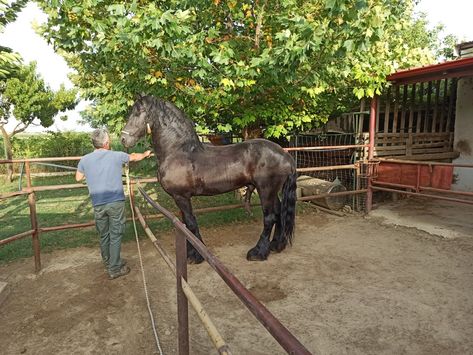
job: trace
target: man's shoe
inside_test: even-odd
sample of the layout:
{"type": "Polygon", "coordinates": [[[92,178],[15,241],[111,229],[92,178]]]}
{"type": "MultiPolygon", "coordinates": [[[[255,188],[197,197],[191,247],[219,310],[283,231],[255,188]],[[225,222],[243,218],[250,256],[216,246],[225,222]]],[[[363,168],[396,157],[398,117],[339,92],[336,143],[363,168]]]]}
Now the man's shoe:
{"type": "Polygon", "coordinates": [[[117,278],[123,276],[127,275],[131,270],[128,266],[124,265],[125,266],[122,266],[118,272],[114,273],[110,273],[109,276],[109,280],[112,280],[117,278]]]}
{"type": "MultiPolygon", "coordinates": [[[[121,261],[121,266],[119,267],[122,267],[126,265],[127,265],[127,260],[122,258],[121,261]]],[[[108,263],[103,262],[104,267],[106,272],[108,272],[108,263]]]]}

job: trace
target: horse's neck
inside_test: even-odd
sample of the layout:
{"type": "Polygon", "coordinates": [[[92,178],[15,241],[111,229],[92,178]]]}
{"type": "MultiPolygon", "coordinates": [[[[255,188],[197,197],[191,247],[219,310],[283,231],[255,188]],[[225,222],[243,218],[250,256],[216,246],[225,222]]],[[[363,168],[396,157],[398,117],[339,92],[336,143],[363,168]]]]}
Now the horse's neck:
{"type": "Polygon", "coordinates": [[[162,117],[154,117],[153,133],[153,146],[160,162],[164,161],[168,156],[174,153],[184,153],[193,151],[204,148],[192,126],[192,122],[184,117],[174,118],[170,119],[164,113],[162,117]]]}

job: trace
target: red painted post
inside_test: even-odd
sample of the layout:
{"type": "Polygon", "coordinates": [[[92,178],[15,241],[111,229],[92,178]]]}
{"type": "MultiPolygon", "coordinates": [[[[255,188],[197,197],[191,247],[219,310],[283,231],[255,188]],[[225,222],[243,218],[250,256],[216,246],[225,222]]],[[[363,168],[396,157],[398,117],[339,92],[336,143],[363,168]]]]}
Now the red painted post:
{"type": "Polygon", "coordinates": [[[177,291],[177,300],[178,322],[178,351],[179,355],[189,355],[189,332],[188,309],[188,302],[185,294],[182,288],[182,284],[181,277],[187,281],[187,252],[186,239],[182,232],[179,228],[176,228],[176,269],[177,291]]]}
{"type": "MultiPolygon", "coordinates": [[[[371,101],[370,109],[369,132],[368,162],[370,162],[374,157],[375,132],[377,100],[376,94],[371,101]]],[[[368,175],[367,188],[366,209],[368,214],[372,208],[372,204],[373,194],[371,176],[372,172],[369,163],[367,174],[368,175]]]]}
{"type": "Polygon", "coordinates": [[[416,192],[420,192],[419,186],[420,187],[421,170],[421,165],[417,165],[417,169],[416,184],[416,192]]]}

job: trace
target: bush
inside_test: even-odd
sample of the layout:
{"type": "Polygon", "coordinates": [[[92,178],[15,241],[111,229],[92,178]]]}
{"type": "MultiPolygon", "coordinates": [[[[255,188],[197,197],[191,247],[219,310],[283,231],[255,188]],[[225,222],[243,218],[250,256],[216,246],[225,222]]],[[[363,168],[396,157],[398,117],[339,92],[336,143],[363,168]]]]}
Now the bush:
{"type": "MultiPolygon", "coordinates": [[[[48,133],[13,136],[12,141],[13,159],[28,158],[58,157],[81,156],[93,150],[88,133],[78,132],[48,132],[48,133]]],[[[65,171],[61,169],[53,169],[44,165],[32,164],[31,170],[33,172],[65,171]]],[[[64,161],[57,164],[69,166],[77,166],[77,161],[64,161]]],[[[4,174],[6,171],[6,167],[3,163],[0,167],[0,173],[4,174]]],[[[18,173],[20,169],[20,164],[14,164],[14,170],[18,173]]],[[[3,149],[3,139],[0,139],[0,143],[3,149]]]]}
{"type": "MultiPolygon", "coordinates": [[[[89,133],[81,132],[47,132],[47,133],[13,136],[12,143],[13,155],[14,159],[25,158],[64,157],[82,156],[93,151],[94,148],[91,142],[89,133]]],[[[154,176],[155,172],[155,168],[154,159],[149,159],[135,167],[137,173],[154,176]]],[[[54,168],[38,164],[32,164],[31,169],[32,172],[52,172],[59,171],[63,172],[66,170],[59,168],[54,168]]],[[[143,140],[136,145],[130,152],[142,152],[149,148],[149,143],[143,140]]],[[[112,149],[117,151],[124,150],[118,138],[112,136],[112,149]]],[[[76,167],[78,162],[76,161],[61,161],[56,164],[76,167]]],[[[6,170],[6,165],[0,164],[0,174],[5,174],[6,170]]],[[[14,164],[15,173],[19,173],[21,166],[20,164],[14,164]]],[[[3,140],[0,135],[0,143],[3,152],[3,140]]]]}

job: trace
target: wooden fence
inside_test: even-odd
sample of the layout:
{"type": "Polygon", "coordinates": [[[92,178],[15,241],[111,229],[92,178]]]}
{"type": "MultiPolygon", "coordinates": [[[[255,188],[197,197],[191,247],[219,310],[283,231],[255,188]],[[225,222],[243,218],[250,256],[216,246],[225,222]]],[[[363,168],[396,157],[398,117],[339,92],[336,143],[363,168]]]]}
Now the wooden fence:
{"type": "MultiPolygon", "coordinates": [[[[426,83],[396,84],[389,88],[384,95],[378,98],[376,110],[374,146],[374,157],[394,157],[398,159],[419,160],[451,161],[460,155],[453,149],[457,79],[453,78],[430,81],[426,83]]],[[[358,143],[366,144],[368,140],[369,117],[367,112],[355,112],[341,116],[334,120],[334,129],[343,132],[354,133],[356,137],[361,137],[358,143]]],[[[364,149],[364,155],[360,159],[366,158],[368,149],[364,149]]]]}

